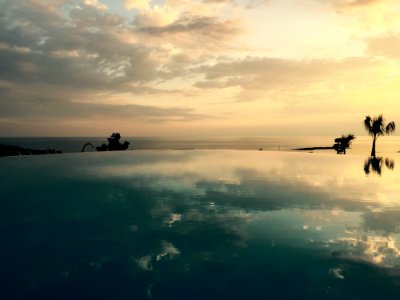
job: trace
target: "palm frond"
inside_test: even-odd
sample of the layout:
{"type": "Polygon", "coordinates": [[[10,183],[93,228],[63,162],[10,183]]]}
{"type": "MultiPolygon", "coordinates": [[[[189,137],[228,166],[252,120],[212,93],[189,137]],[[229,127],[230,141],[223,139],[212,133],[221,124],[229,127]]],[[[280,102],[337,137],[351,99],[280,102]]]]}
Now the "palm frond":
{"type": "Polygon", "coordinates": [[[385,134],[385,129],[386,131],[385,124],[385,120],[383,117],[383,115],[379,115],[378,117],[374,117],[371,122],[371,130],[373,135],[380,136],[385,134]]]}
{"type": "Polygon", "coordinates": [[[393,170],[395,166],[395,165],[394,161],[388,158],[385,159],[385,164],[387,168],[393,170]]]}
{"type": "Polygon", "coordinates": [[[396,127],[394,122],[393,121],[388,124],[387,125],[385,130],[386,132],[386,134],[390,134],[395,132],[396,127]]]}
{"type": "Polygon", "coordinates": [[[365,120],[364,121],[364,126],[367,131],[371,134],[372,133],[372,129],[371,118],[370,116],[366,116],[365,120]]]}

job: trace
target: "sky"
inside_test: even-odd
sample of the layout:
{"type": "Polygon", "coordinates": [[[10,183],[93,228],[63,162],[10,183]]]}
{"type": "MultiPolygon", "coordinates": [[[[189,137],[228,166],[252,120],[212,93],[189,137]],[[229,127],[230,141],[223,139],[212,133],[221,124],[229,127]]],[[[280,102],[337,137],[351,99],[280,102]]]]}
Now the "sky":
{"type": "Polygon", "coordinates": [[[230,136],[317,135],[366,134],[362,125],[365,116],[383,114],[388,121],[400,122],[400,2],[396,0],[113,0],[0,0],[0,136],[106,136],[117,131],[123,136],[230,136]]]}

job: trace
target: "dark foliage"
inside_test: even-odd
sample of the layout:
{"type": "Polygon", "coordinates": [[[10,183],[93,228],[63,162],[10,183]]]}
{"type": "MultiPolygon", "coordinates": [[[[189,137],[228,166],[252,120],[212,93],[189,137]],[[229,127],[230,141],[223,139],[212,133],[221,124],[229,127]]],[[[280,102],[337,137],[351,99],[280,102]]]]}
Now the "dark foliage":
{"type": "Polygon", "coordinates": [[[337,152],[337,154],[346,154],[346,149],[350,147],[351,143],[355,138],[356,137],[352,134],[350,134],[346,136],[342,135],[342,137],[338,138],[335,139],[335,143],[333,146],[333,147],[337,152]]]}
{"type": "Polygon", "coordinates": [[[116,151],[127,150],[129,146],[129,142],[125,141],[122,144],[120,141],[121,135],[118,133],[114,133],[106,140],[108,140],[108,144],[103,144],[100,146],[96,147],[96,150],[99,151],[116,151]]]}

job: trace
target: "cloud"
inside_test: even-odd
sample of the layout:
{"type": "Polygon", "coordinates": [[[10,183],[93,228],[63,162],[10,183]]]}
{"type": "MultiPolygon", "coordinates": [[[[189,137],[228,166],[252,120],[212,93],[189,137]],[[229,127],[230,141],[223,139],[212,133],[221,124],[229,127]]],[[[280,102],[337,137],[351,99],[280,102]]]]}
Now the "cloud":
{"type": "Polygon", "coordinates": [[[383,56],[389,58],[396,59],[400,59],[400,33],[396,34],[389,34],[384,36],[380,36],[374,37],[367,39],[368,47],[368,52],[372,55],[379,56],[383,56]]]}
{"type": "Polygon", "coordinates": [[[224,41],[229,42],[239,33],[238,23],[233,20],[220,20],[216,17],[195,15],[181,16],[171,23],[168,17],[162,22],[153,22],[154,26],[147,24],[153,19],[146,19],[147,12],[138,16],[133,27],[122,17],[104,10],[99,1],[82,1],[79,6],[73,6],[71,1],[58,1],[54,6],[44,7],[41,1],[17,3],[9,8],[4,3],[0,21],[0,25],[3,29],[0,33],[0,56],[2,63],[0,79],[23,83],[32,82],[52,84],[63,87],[67,86],[79,89],[88,89],[117,90],[133,85],[148,83],[166,79],[166,69],[170,79],[181,74],[182,62],[174,58],[186,56],[184,61],[187,66],[204,58],[205,53],[218,49],[224,41]],[[159,43],[161,37],[169,40],[169,43],[159,43]],[[136,42],[139,33],[141,42],[136,42]]]}
{"type": "Polygon", "coordinates": [[[203,0],[204,3],[226,3],[231,2],[231,0],[203,0]]]}
{"type": "Polygon", "coordinates": [[[338,0],[340,1],[335,1],[337,2],[339,6],[363,6],[368,5],[375,4],[379,2],[381,2],[384,0],[338,0]]]}
{"type": "Polygon", "coordinates": [[[227,17],[222,17],[218,10],[211,12],[202,7],[198,12],[195,8],[190,12],[188,7],[184,7],[181,11],[174,10],[169,7],[155,7],[154,9],[140,13],[133,21],[134,31],[144,45],[152,47],[160,46],[160,40],[164,42],[164,46],[168,44],[172,46],[173,54],[180,53],[195,57],[199,57],[208,54],[216,55],[215,54],[229,51],[237,45],[238,39],[244,32],[243,25],[239,19],[234,16],[227,17]]]}
{"type": "MultiPolygon", "coordinates": [[[[348,85],[349,81],[355,74],[360,77],[369,77],[365,72],[378,66],[380,63],[366,58],[352,58],[339,61],[321,60],[310,60],[306,61],[269,58],[248,57],[243,59],[235,60],[228,62],[222,62],[212,65],[201,66],[191,71],[204,75],[204,80],[198,82],[194,85],[199,88],[210,88],[239,87],[242,91],[238,98],[242,100],[254,100],[269,93],[289,94],[298,93],[303,93],[309,88],[321,87],[328,90],[335,89],[335,86],[342,84],[348,85]]],[[[356,85],[352,83],[352,89],[356,85]]]]}
{"type": "Polygon", "coordinates": [[[365,230],[373,231],[382,232],[386,235],[393,234],[398,234],[400,231],[400,213],[395,210],[385,210],[380,212],[369,212],[364,214],[363,217],[364,222],[363,226],[365,230]]]}
{"type": "Polygon", "coordinates": [[[108,6],[105,4],[97,0],[84,0],[84,4],[90,6],[96,7],[98,9],[108,9],[108,6]]]}
{"type": "MultiPolygon", "coordinates": [[[[171,0],[162,4],[146,1],[125,1],[126,6],[137,10],[133,12],[115,13],[115,7],[102,0],[58,0],[52,1],[38,0],[20,1],[2,0],[0,5],[0,92],[4,97],[2,120],[8,117],[20,120],[28,116],[29,109],[37,119],[44,118],[48,119],[81,117],[85,114],[91,118],[107,116],[106,109],[116,118],[127,118],[123,110],[143,120],[198,120],[212,114],[216,116],[221,114],[238,117],[238,106],[218,106],[214,112],[205,103],[231,103],[235,101],[264,100],[297,108],[299,115],[312,98],[315,104],[320,100],[325,110],[332,98],[328,93],[365,87],[374,79],[372,70],[383,64],[382,60],[363,58],[351,58],[343,60],[294,60],[268,57],[267,50],[255,50],[245,43],[251,34],[248,19],[253,13],[244,9],[251,2],[247,1],[198,0],[194,1],[171,0]],[[74,116],[73,109],[78,111],[74,116]]],[[[386,45],[397,45],[397,34],[367,39],[369,55],[395,57],[397,46],[392,50],[386,45]]],[[[247,110],[248,117],[254,107],[249,106],[247,110]]],[[[269,1],[259,1],[265,4],[269,1]]]]}
{"type": "Polygon", "coordinates": [[[247,0],[243,1],[239,0],[203,0],[203,3],[208,4],[212,3],[225,4],[231,4],[235,5],[242,6],[249,9],[254,8],[258,6],[264,5],[271,2],[271,0],[247,0]]]}
{"type": "Polygon", "coordinates": [[[160,36],[170,34],[178,34],[183,33],[196,34],[210,37],[216,39],[216,38],[223,39],[227,37],[235,36],[240,31],[235,22],[231,20],[225,21],[220,21],[215,17],[193,16],[188,16],[177,20],[171,24],[164,26],[145,26],[137,28],[137,32],[153,35],[160,36]]]}
{"type": "Polygon", "coordinates": [[[164,90],[157,87],[157,82],[164,79],[164,72],[160,68],[163,60],[168,59],[168,51],[157,45],[153,47],[140,44],[135,41],[135,34],[132,27],[123,17],[109,12],[100,1],[55,1],[50,5],[40,0],[36,1],[0,2],[0,73],[0,93],[2,97],[0,118],[4,120],[35,121],[41,122],[60,119],[92,118],[96,119],[107,118],[126,119],[133,118],[146,122],[189,121],[207,118],[204,114],[198,114],[192,109],[169,104],[159,107],[142,101],[139,105],[126,100],[123,106],[119,103],[100,103],[97,95],[101,93],[112,94],[119,93],[125,96],[133,95],[160,94],[166,95],[177,92],[172,88],[164,90]]]}
{"type": "Polygon", "coordinates": [[[39,91],[38,93],[15,90],[15,87],[0,86],[0,94],[2,98],[0,105],[0,119],[5,118],[15,120],[20,120],[21,122],[39,120],[45,121],[54,120],[62,120],[115,118],[119,120],[126,120],[133,119],[148,122],[185,121],[190,121],[209,118],[207,116],[198,114],[191,109],[175,107],[164,108],[148,105],[125,104],[89,103],[73,101],[67,98],[68,95],[55,95],[45,96],[39,91]]]}
{"type": "Polygon", "coordinates": [[[161,5],[154,5],[151,9],[138,12],[132,23],[135,33],[142,44],[151,47],[155,47],[172,45],[174,53],[171,54],[182,53],[197,58],[206,54],[213,54],[229,51],[236,46],[237,48],[238,39],[244,32],[244,25],[241,20],[240,9],[233,8],[230,1],[224,2],[182,1],[178,0],[176,1],[168,1],[161,5]]]}
{"type": "Polygon", "coordinates": [[[141,9],[146,10],[144,9],[149,9],[150,5],[150,1],[148,0],[124,0],[125,7],[129,10],[132,9],[141,9]]]}
{"type": "Polygon", "coordinates": [[[0,49],[0,56],[3,63],[0,73],[0,79],[23,82],[28,81],[44,82],[75,87],[98,88],[102,86],[108,88],[116,87],[122,82],[153,80],[156,76],[157,63],[151,58],[151,50],[135,46],[125,41],[122,37],[129,29],[124,24],[124,20],[119,16],[108,13],[90,5],[83,8],[76,7],[69,10],[68,16],[52,13],[42,13],[36,3],[15,6],[11,9],[6,9],[0,23],[3,29],[0,35],[0,39],[3,46],[0,49]]]}
{"type": "Polygon", "coordinates": [[[366,7],[376,4],[386,2],[383,0],[334,0],[330,2],[331,5],[336,8],[341,9],[351,8],[366,7]]]}

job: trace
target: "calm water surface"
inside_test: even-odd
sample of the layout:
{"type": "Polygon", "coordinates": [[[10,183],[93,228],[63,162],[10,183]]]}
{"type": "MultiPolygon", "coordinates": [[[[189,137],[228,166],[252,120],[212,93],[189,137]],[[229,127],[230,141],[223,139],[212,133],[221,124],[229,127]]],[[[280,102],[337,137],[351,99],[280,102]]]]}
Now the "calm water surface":
{"type": "MultiPolygon", "coordinates": [[[[277,136],[255,137],[147,137],[128,137],[122,136],[121,142],[126,140],[130,142],[130,149],[139,150],[175,150],[198,149],[253,150],[260,149],[278,151],[290,151],[294,149],[308,147],[332,146],[337,136],[277,136]]],[[[55,149],[67,153],[81,152],[84,145],[89,142],[95,147],[107,142],[106,136],[102,138],[96,137],[70,137],[48,138],[33,137],[29,138],[8,138],[0,137],[0,144],[11,145],[15,145],[26,148],[42,150],[43,149],[55,149]]],[[[400,136],[386,136],[378,139],[376,152],[380,155],[392,155],[400,152],[400,136]]],[[[371,153],[372,139],[370,136],[357,136],[347,154],[354,155],[367,155],[371,153]]],[[[335,150],[317,150],[313,152],[328,154],[335,153],[335,150]]],[[[87,147],[84,151],[93,151],[92,147],[87,147]]]]}
{"type": "Polygon", "coordinates": [[[0,232],[2,240],[0,251],[0,299],[400,299],[400,168],[396,164],[397,156],[367,163],[367,157],[354,155],[328,155],[260,151],[196,150],[192,151],[133,151],[117,153],[93,153],[27,157],[9,157],[0,160],[0,232]]]}

